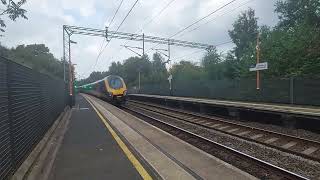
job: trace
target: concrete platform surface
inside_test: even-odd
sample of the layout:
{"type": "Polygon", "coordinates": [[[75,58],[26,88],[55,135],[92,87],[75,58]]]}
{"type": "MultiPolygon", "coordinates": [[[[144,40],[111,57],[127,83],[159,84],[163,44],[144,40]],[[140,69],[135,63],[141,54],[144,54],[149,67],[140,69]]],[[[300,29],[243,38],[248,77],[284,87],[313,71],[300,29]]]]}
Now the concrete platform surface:
{"type": "Polygon", "coordinates": [[[133,165],[126,156],[110,133],[105,127],[96,113],[91,106],[82,96],[78,96],[76,100],[77,107],[74,108],[69,126],[55,160],[51,174],[49,179],[54,180],[75,179],[80,180],[97,179],[143,179],[133,165]]]}
{"type": "Polygon", "coordinates": [[[310,116],[320,117],[320,107],[312,106],[300,106],[294,105],[276,104],[264,103],[250,102],[230,101],[224,100],[208,99],[204,99],[188,97],[165,96],[156,95],[140,94],[129,94],[129,96],[143,97],[148,98],[154,98],[171,100],[188,102],[209,104],[221,106],[225,106],[239,108],[256,109],[254,110],[268,111],[281,113],[285,113],[301,115],[310,116]]]}
{"type": "Polygon", "coordinates": [[[164,179],[233,179],[241,180],[252,179],[257,179],[250,175],[230,165],[185,142],[129,114],[120,109],[92,96],[84,95],[103,115],[112,126],[120,132],[127,140],[136,150],[153,168],[164,179]]]}

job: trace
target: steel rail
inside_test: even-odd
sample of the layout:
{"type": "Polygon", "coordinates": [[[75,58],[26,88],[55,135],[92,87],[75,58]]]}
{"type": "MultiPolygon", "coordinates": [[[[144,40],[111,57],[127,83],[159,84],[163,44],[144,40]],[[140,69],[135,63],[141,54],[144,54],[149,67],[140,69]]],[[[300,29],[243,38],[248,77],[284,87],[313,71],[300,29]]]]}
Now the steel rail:
{"type": "MultiPolygon", "coordinates": [[[[207,120],[211,120],[220,122],[229,125],[238,126],[239,128],[243,128],[265,133],[267,134],[271,134],[287,138],[296,140],[302,142],[311,144],[315,144],[318,147],[320,147],[320,142],[312,140],[294,136],[277,132],[272,131],[254,127],[241,124],[233,122],[230,122],[224,119],[216,117],[211,117],[203,115],[174,109],[160,106],[151,104],[149,103],[144,103],[130,100],[129,102],[133,102],[137,104],[141,104],[145,106],[152,106],[158,109],[162,109],[173,112],[191,116],[192,117],[201,118],[207,120]]],[[[194,122],[172,115],[166,113],[162,113],[156,110],[149,109],[147,108],[150,111],[173,118],[175,118],[190,123],[201,126],[205,128],[212,129],[226,134],[250,141],[274,148],[279,150],[285,152],[299,156],[316,161],[320,161],[320,157],[311,156],[300,152],[294,151],[274,145],[267,143],[262,142],[258,140],[249,138],[250,137],[245,137],[240,135],[234,134],[231,132],[225,131],[218,128],[214,128],[206,125],[202,123],[194,122]]],[[[144,107],[140,106],[142,108],[146,108],[144,107]]]]}
{"type": "Polygon", "coordinates": [[[215,146],[224,150],[225,151],[243,159],[249,160],[256,164],[258,166],[263,168],[267,168],[277,173],[283,177],[283,178],[292,179],[309,179],[307,178],[295,173],[274,165],[265,161],[261,160],[249,155],[237,150],[224,145],[213,141],[207,138],[189,131],[176,126],[153,117],[145,114],[136,110],[131,109],[126,106],[122,106],[122,108],[127,109],[125,110],[131,111],[144,117],[157,122],[168,127],[186,134],[194,138],[196,138],[206,142],[207,143],[215,146]]]}

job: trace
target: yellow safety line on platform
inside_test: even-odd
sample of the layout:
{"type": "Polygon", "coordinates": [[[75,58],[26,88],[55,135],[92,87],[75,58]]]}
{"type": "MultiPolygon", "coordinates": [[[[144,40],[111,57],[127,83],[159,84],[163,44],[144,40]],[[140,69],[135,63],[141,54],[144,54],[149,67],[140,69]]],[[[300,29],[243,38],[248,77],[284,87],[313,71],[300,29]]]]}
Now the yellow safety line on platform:
{"type": "Polygon", "coordinates": [[[105,117],[100,113],[90,100],[85,97],[85,98],[90,104],[96,112],[104,124],[112,135],[113,137],[116,141],[127,157],[144,180],[152,180],[152,178],[149,174],[137,159],[131,152],[125,144],[120,138],[107,121],[105,117]]]}

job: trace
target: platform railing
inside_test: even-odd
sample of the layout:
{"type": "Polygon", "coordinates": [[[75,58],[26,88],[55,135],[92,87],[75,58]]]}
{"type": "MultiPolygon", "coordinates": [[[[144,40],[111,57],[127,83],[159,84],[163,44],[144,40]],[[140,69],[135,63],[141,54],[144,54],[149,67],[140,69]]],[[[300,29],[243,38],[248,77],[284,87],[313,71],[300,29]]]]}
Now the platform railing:
{"type": "Polygon", "coordinates": [[[68,98],[69,98],[65,83],[62,79],[54,78],[31,69],[16,63],[6,58],[0,56],[0,179],[9,179],[18,168],[51,126],[69,102],[68,98]]]}
{"type": "Polygon", "coordinates": [[[312,79],[305,77],[293,77],[289,78],[281,78],[263,79],[261,82],[261,86],[260,91],[256,89],[256,79],[239,79],[231,80],[227,79],[219,80],[207,80],[203,79],[193,80],[181,80],[172,78],[172,93],[170,90],[169,82],[165,81],[154,83],[147,83],[141,82],[141,89],[139,90],[137,85],[128,85],[129,89],[128,93],[135,94],[135,93],[146,94],[189,97],[213,99],[237,101],[259,102],[270,103],[279,103],[286,104],[305,105],[320,106],[320,79],[312,79]]]}

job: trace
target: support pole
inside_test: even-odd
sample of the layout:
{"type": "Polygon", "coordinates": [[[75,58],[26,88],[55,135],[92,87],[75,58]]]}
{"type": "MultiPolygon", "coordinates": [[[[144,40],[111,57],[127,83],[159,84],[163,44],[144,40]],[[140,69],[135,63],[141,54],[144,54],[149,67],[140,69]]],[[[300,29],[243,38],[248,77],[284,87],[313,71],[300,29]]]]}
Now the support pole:
{"type": "Polygon", "coordinates": [[[108,27],[106,25],[105,36],[107,42],[108,40],[108,27]]]}
{"type": "Polygon", "coordinates": [[[71,49],[70,34],[68,37],[69,54],[69,82],[70,96],[73,96],[73,84],[72,75],[72,71],[71,67],[72,69],[71,62],[71,49]]]}
{"type": "Polygon", "coordinates": [[[145,54],[145,45],[144,36],[144,32],[143,34],[143,52],[142,56],[146,55],[145,54]]]}
{"type": "Polygon", "coordinates": [[[141,84],[140,85],[141,82],[141,78],[140,80],[141,76],[140,78],[141,74],[140,70],[141,71],[139,68],[139,74],[138,77],[139,75],[138,80],[139,85],[138,83],[139,91],[140,94],[141,84]]]}
{"type": "Polygon", "coordinates": [[[64,75],[63,73],[64,77],[64,82],[66,82],[66,75],[65,70],[66,72],[65,65],[66,60],[65,55],[65,26],[63,26],[63,67],[64,65],[63,69],[64,73],[63,71],[64,75]]]}
{"type": "MultiPolygon", "coordinates": [[[[260,62],[260,33],[258,33],[257,38],[257,44],[256,48],[257,52],[257,59],[256,64],[259,64],[260,62]]],[[[260,72],[261,71],[257,70],[256,75],[256,89],[259,90],[260,90],[260,72]]]]}
{"type": "Polygon", "coordinates": [[[168,63],[170,60],[170,39],[168,39],[168,63]]]}

